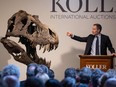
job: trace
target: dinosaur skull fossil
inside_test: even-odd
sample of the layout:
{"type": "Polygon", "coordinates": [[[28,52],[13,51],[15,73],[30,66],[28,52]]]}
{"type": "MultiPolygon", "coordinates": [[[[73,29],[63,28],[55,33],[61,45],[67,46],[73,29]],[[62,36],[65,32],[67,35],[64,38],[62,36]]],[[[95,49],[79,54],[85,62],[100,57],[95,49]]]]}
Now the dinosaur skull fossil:
{"type": "Polygon", "coordinates": [[[24,37],[32,43],[32,47],[34,45],[36,46],[38,44],[41,46],[45,47],[45,51],[47,49],[49,51],[55,48],[55,50],[58,46],[58,37],[55,32],[53,32],[50,28],[43,24],[42,24],[38,18],[39,17],[35,15],[31,15],[27,13],[25,12],[27,11],[20,10],[20,11],[14,14],[8,21],[8,28],[6,33],[6,37],[10,36],[19,37],[24,37]]]}
{"type": "MultiPolygon", "coordinates": [[[[36,52],[36,46],[39,45],[40,45],[40,49],[43,48],[44,48],[44,51],[42,52],[49,51],[50,51],[57,48],[58,46],[59,41],[58,38],[57,34],[52,30],[48,27],[42,23],[41,22],[39,19],[37,15],[32,15],[27,13],[26,11],[21,10],[19,11],[12,16],[8,21],[8,25],[5,38],[3,38],[1,42],[5,44],[2,45],[5,45],[6,43],[6,40],[7,42],[8,45],[9,39],[8,41],[5,39],[8,39],[6,38],[11,36],[14,37],[19,37],[19,42],[20,42],[25,45],[26,49],[26,51],[27,55],[31,58],[29,59],[36,59],[37,55],[36,52]]],[[[12,53],[10,50],[10,54],[12,53]]],[[[6,49],[9,50],[11,49],[6,49]]],[[[11,40],[10,42],[12,42],[11,40]]]]}

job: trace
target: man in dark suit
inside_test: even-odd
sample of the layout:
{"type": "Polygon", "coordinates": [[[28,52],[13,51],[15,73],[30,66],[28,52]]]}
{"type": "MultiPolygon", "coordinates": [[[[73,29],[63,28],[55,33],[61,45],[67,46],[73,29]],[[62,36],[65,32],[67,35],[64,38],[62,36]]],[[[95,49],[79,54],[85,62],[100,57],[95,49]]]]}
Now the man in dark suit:
{"type": "Polygon", "coordinates": [[[68,36],[75,40],[82,42],[86,42],[87,44],[86,43],[85,53],[83,54],[88,55],[107,55],[107,48],[108,48],[112,55],[116,56],[116,54],[111,42],[109,37],[107,35],[101,34],[102,26],[99,24],[93,24],[92,30],[92,34],[91,34],[86,37],[82,37],[74,35],[70,32],[67,32],[67,36],[68,36]]]}

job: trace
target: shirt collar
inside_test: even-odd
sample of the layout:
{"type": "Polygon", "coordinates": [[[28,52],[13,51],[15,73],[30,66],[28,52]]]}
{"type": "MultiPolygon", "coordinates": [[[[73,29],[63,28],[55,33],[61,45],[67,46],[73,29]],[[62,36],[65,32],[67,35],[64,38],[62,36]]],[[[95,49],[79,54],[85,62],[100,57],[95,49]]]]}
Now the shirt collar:
{"type": "Polygon", "coordinates": [[[101,33],[95,36],[101,37],[101,33]]]}

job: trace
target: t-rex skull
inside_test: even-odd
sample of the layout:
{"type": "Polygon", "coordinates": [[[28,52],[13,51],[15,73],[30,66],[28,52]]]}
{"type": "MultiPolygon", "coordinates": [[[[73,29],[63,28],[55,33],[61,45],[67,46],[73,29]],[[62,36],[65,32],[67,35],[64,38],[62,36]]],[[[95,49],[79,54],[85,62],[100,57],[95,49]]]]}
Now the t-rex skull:
{"type": "MultiPolygon", "coordinates": [[[[31,60],[35,61],[38,57],[36,53],[36,46],[39,45],[40,45],[40,50],[43,46],[44,50],[43,52],[48,51],[50,51],[57,48],[58,46],[59,41],[58,38],[57,34],[55,32],[45,25],[41,23],[41,21],[39,20],[37,15],[32,15],[27,13],[26,11],[21,10],[19,11],[12,16],[8,21],[8,25],[6,34],[5,38],[2,38],[2,41],[1,41],[10,54],[12,55],[12,50],[8,48],[10,48],[8,44],[10,42],[10,45],[12,41],[11,40],[7,40],[7,37],[11,37],[9,36],[15,37],[19,37],[19,42],[20,42],[25,45],[26,49],[26,52],[28,56],[31,60]],[[7,46],[4,45],[6,45],[7,43],[7,46]]],[[[12,47],[17,47],[18,50],[18,47],[20,48],[21,47],[16,45],[19,45],[17,44],[12,44],[12,47]]],[[[17,56],[18,55],[14,56],[16,61],[17,56]]],[[[23,53],[22,51],[21,53],[23,53]]]]}
{"type": "Polygon", "coordinates": [[[14,14],[8,21],[8,28],[6,33],[6,37],[10,36],[19,37],[24,37],[31,42],[32,46],[34,45],[35,47],[38,43],[41,46],[45,46],[45,50],[46,49],[49,51],[53,49],[58,47],[58,37],[55,32],[54,32],[48,27],[41,23],[40,20],[39,20],[37,15],[31,15],[27,13],[25,12],[27,11],[20,10],[20,11],[14,14]]]}

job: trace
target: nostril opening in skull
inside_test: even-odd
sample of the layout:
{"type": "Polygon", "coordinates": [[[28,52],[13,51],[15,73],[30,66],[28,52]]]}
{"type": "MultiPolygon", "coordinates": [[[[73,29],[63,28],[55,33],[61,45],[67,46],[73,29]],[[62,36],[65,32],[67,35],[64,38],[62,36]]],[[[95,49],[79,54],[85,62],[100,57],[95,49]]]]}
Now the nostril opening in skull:
{"type": "Polygon", "coordinates": [[[35,23],[33,22],[32,21],[28,27],[28,30],[27,30],[29,34],[33,34],[36,30],[37,32],[37,27],[35,23]]]}
{"type": "Polygon", "coordinates": [[[11,23],[8,28],[8,32],[12,32],[13,31],[15,19],[17,17],[14,16],[10,21],[11,23]]]}
{"type": "Polygon", "coordinates": [[[22,28],[26,25],[27,21],[27,18],[24,18],[24,19],[20,21],[23,23],[23,27],[22,28]]]}

